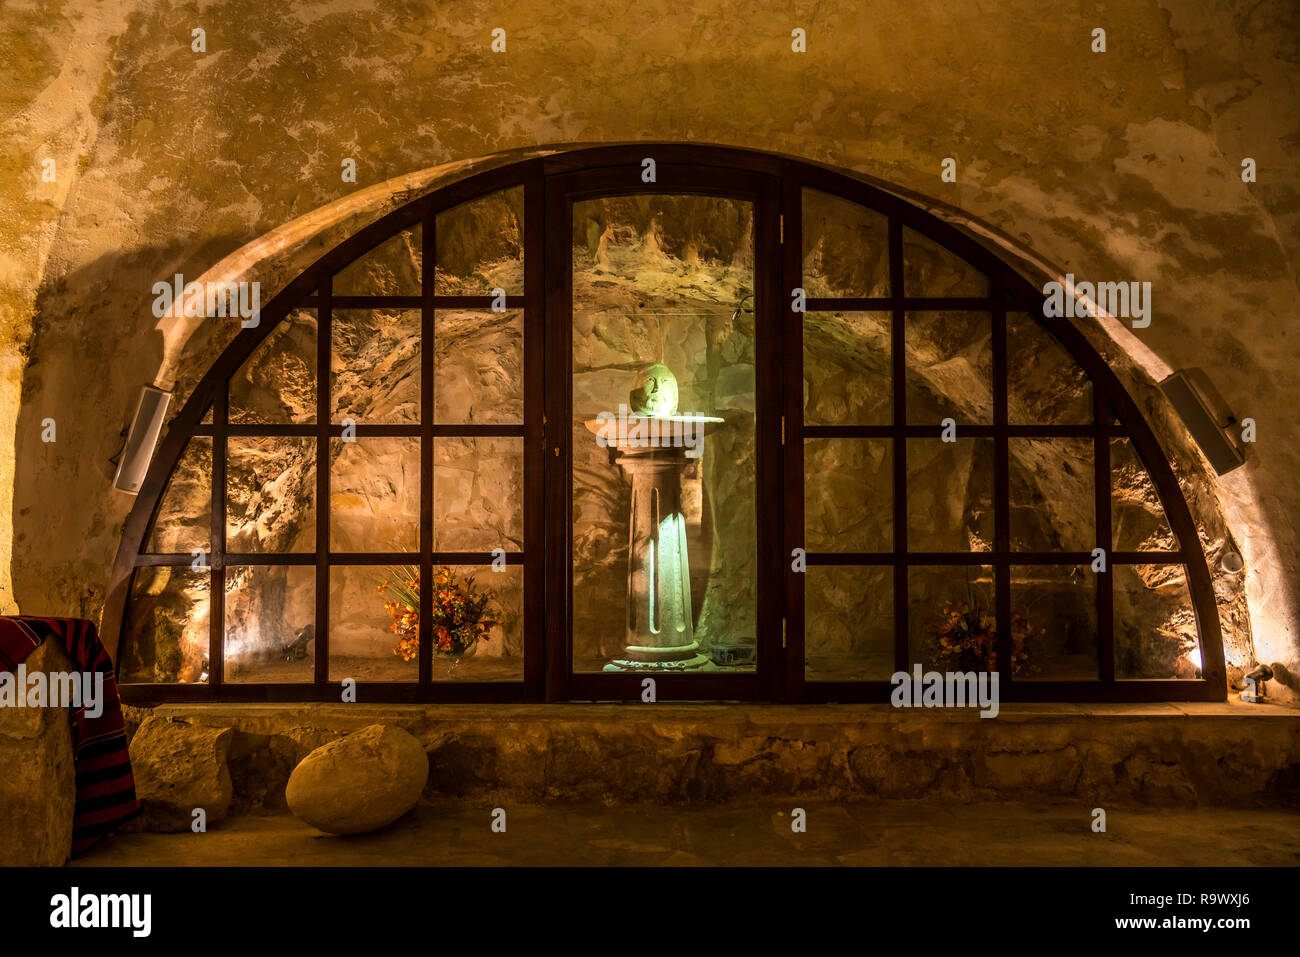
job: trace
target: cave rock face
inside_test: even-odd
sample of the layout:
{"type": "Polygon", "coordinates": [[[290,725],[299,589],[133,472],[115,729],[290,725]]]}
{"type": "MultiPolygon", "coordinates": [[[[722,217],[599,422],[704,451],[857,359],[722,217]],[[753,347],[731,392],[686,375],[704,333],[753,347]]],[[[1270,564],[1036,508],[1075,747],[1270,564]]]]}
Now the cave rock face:
{"type": "Polygon", "coordinates": [[[311,752],[294,770],[287,785],[286,800],[291,811],[308,824],[332,834],[358,834],[376,830],[394,822],[416,805],[429,775],[428,759],[420,742],[405,730],[376,724],[329,743],[311,752]]]}

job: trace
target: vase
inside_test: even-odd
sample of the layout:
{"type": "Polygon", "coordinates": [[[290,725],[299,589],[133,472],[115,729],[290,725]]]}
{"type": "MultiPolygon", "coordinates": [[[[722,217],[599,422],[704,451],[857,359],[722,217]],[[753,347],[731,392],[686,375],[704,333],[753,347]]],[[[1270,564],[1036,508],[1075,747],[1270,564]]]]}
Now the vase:
{"type": "Polygon", "coordinates": [[[475,641],[459,652],[445,652],[437,653],[436,657],[441,658],[447,661],[447,679],[454,679],[461,663],[464,659],[473,657],[476,653],[478,641],[475,641]]]}

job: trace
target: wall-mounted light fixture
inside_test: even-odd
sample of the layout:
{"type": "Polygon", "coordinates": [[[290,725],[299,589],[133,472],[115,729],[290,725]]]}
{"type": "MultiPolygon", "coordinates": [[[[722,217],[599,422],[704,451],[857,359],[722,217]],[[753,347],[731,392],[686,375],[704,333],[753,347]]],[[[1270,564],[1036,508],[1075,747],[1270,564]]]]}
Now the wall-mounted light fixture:
{"type": "Polygon", "coordinates": [[[113,487],[133,494],[139,492],[157,443],[172,394],[152,386],[144,386],[119,460],[113,487]]]}
{"type": "Polygon", "coordinates": [[[1222,475],[1244,464],[1245,448],[1236,429],[1238,420],[1203,371],[1196,368],[1176,370],[1159,384],[1183,420],[1191,434],[1218,474],[1222,475]]]}
{"type": "Polygon", "coordinates": [[[1240,553],[1231,547],[1226,547],[1222,553],[1219,560],[1220,567],[1225,571],[1234,574],[1241,571],[1244,567],[1244,560],[1240,553]]]}
{"type": "Polygon", "coordinates": [[[1241,700],[1252,703],[1266,703],[1266,690],[1265,683],[1274,677],[1273,671],[1269,666],[1261,664],[1242,678],[1247,687],[1240,693],[1241,700]]]}

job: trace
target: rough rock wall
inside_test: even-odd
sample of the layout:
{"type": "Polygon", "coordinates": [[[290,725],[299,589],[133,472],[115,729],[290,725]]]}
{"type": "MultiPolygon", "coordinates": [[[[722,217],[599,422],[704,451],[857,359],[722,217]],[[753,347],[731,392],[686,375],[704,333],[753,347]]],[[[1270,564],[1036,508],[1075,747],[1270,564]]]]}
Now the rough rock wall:
{"type": "MultiPolygon", "coordinates": [[[[1300,596],[1293,576],[1300,508],[1300,427],[1290,414],[1300,396],[1284,329],[1294,310],[1300,217],[1295,173],[1297,8],[1287,2],[1135,1],[1107,11],[1075,13],[1018,0],[997,15],[932,0],[900,6],[848,2],[768,12],[723,2],[704,18],[692,8],[651,3],[615,20],[577,0],[546,8],[450,4],[418,9],[390,2],[366,6],[138,3],[8,3],[0,37],[8,81],[0,98],[0,125],[13,145],[0,194],[0,325],[6,345],[0,395],[0,489],[14,494],[0,521],[0,598],[27,611],[97,615],[128,499],[107,489],[112,455],[141,385],[154,378],[184,394],[213,355],[214,328],[153,318],[151,284],[178,271],[189,278],[296,216],[410,170],[532,144],[653,138],[754,144],[855,169],[973,217],[1008,248],[1031,249],[1049,271],[1103,279],[1152,280],[1157,306],[1152,326],[1100,342],[1136,389],[1176,464],[1214,560],[1235,539],[1247,560],[1246,582],[1260,660],[1300,662],[1300,596]],[[1157,392],[1140,384],[1169,367],[1205,365],[1238,416],[1256,418],[1260,439],[1246,467],[1219,481],[1204,481],[1204,467],[1157,392]],[[493,55],[488,32],[506,27],[509,51],[493,55]],[[808,30],[808,53],[790,52],[792,27],[808,30]],[[1093,27],[1108,30],[1108,53],[1090,52],[1093,27]],[[358,184],[340,181],[343,158],[358,159],[358,184]],[[1258,161],[1259,183],[1240,181],[1242,158],[1258,161]],[[956,184],[939,179],[941,159],[958,160],[956,184]],[[206,53],[191,51],[192,29],[206,29],[206,53]],[[42,421],[56,419],[58,441],[42,443],[42,421]],[[44,158],[56,160],[56,181],[41,180],[44,158]]],[[[1223,617],[1243,628],[1246,611],[1233,586],[1218,576],[1223,617]]],[[[1235,648],[1229,660],[1249,665],[1249,649],[1235,648]]]]}
{"type": "MultiPolygon", "coordinates": [[[[0,707],[0,765],[5,769],[0,784],[0,866],[62,866],[71,851],[75,794],[75,772],[69,709],[63,708],[0,707]]],[[[33,672],[71,671],[73,663],[56,643],[49,640],[31,654],[25,664],[33,672]]]]}

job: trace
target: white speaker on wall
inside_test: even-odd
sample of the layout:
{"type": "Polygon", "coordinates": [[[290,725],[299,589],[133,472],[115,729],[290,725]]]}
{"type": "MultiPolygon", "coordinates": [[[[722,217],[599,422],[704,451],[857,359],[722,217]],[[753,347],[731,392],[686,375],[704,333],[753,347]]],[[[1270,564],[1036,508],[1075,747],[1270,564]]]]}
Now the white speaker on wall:
{"type": "Polygon", "coordinates": [[[1200,368],[1178,369],[1160,382],[1160,386],[1217,473],[1223,475],[1245,463],[1245,449],[1237,434],[1238,421],[1207,375],[1200,368]]]}
{"type": "Polygon", "coordinates": [[[114,488],[131,493],[138,493],[153,455],[170,401],[171,393],[152,386],[144,386],[121,454],[114,482],[114,488]]]}

